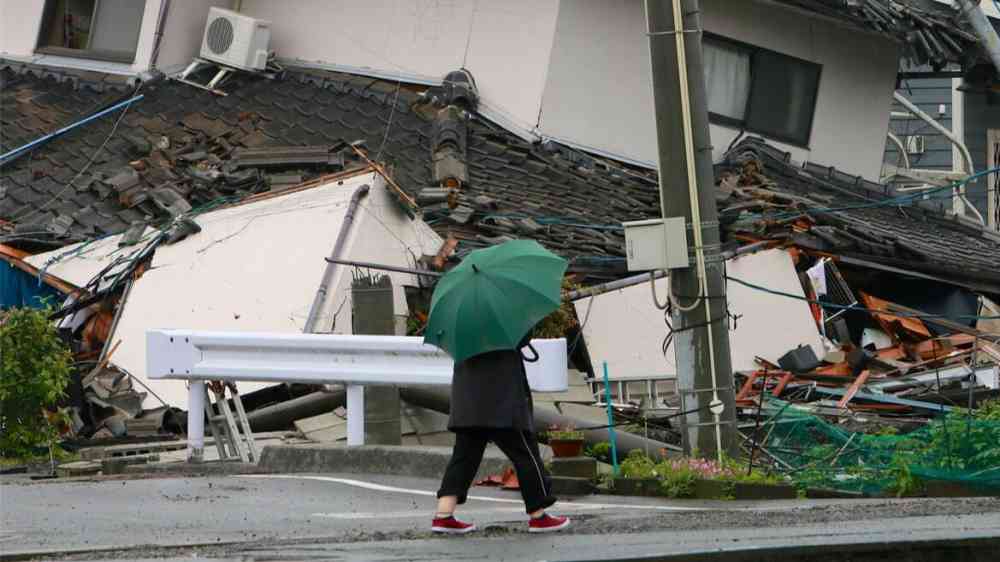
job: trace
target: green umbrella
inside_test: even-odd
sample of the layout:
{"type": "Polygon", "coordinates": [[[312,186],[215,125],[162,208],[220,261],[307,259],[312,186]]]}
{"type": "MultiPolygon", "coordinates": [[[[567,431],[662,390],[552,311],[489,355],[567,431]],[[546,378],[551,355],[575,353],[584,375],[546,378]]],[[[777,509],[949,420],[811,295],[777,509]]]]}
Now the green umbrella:
{"type": "Polygon", "coordinates": [[[496,246],[472,252],[457,266],[440,279],[434,292],[424,341],[445,350],[458,362],[478,354],[505,349],[514,349],[536,324],[560,306],[562,279],[567,267],[567,261],[546,250],[535,241],[515,240],[496,246]]]}

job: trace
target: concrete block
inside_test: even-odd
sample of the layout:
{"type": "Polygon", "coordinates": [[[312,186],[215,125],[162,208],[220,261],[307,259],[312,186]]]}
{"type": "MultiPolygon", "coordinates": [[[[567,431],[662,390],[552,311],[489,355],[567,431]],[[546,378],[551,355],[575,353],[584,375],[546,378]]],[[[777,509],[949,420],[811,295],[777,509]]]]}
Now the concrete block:
{"type": "Polygon", "coordinates": [[[551,490],[553,495],[562,496],[589,495],[595,493],[597,490],[596,486],[587,478],[580,478],[553,476],[551,480],[551,490]]]}
{"type": "Polygon", "coordinates": [[[127,466],[134,465],[140,465],[159,461],[159,455],[152,454],[150,455],[138,455],[134,456],[106,458],[101,461],[101,470],[105,475],[112,474],[120,474],[125,472],[127,466]]]}
{"type": "Polygon", "coordinates": [[[593,480],[597,478],[597,461],[590,457],[583,456],[579,457],[556,457],[551,460],[551,471],[554,476],[578,478],[593,480]]]}
{"type": "Polygon", "coordinates": [[[311,441],[321,443],[333,443],[340,439],[346,438],[346,420],[332,413],[327,413],[294,421],[295,428],[301,432],[305,437],[311,441]]]}
{"type": "Polygon", "coordinates": [[[59,477],[68,477],[89,476],[98,474],[102,468],[100,463],[85,461],[78,461],[60,465],[56,467],[56,472],[59,477]]]}
{"type": "MultiPolygon", "coordinates": [[[[349,473],[382,474],[440,478],[451,456],[451,447],[426,447],[369,445],[350,447],[343,445],[316,444],[312,445],[276,445],[264,447],[257,467],[262,471],[276,473],[349,473]]],[[[488,449],[476,477],[480,479],[492,474],[500,474],[510,463],[502,454],[488,449]]]]}

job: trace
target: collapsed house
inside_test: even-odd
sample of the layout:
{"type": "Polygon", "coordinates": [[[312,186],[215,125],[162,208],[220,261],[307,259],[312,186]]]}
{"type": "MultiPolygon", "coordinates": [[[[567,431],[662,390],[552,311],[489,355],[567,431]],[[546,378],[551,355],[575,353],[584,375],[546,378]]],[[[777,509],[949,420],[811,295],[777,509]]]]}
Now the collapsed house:
{"type": "MultiPolygon", "coordinates": [[[[427,225],[446,243],[418,244],[421,250],[380,254],[381,242],[354,258],[436,269],[474,249],[516,238],[531,238],[570,260],[569,273],[578,284],[594,285],[626,276],[622,222],[660,216],[658,181],[652,170],[600,157],[553,140],[529,141],[481,115],[475,81],[465,70],[448,74],[441,86],[425,87],[322,70],[288,69],[275,79],[247,74],[232,75],[224,97],[161,78],[134,87],[115,77],[4,62],[0,75],[4,149],[14,149],[66,124],[72,129],[3,163],[0,191],[0,241],[10,277],[17,276],[19,304],[28,299],[25,275],[70,297],[55,314],[76,346],[79,384],[101,382],[102,390],[80,391],[91,403],[141,420],[154,405],[134,381],[142,381],[141,330],[171,319],[222,329],[249,328],[269,279],[302,281],[300,289],[313,293],[336,227],[336,218],[305,215],[270,225],[269,207],[307,201],[358,172],[380,183],[381,207],[395,206],[394,224],[370,222],[370,228],[404,238],[427,225]],[[122,111],[80,124],[94,109],[123,104],[122,111]],[[239,273],[236,292],[217,284],[239,273]],[[294,248],[307,247],[314,258],[299,260],[294,248]],[[226,298],[240,303],[205,313],[226,298]],[[182,308],[186,302],[199,303],[189,315],[182,308]]],[[[979,353],[978,337],[937,322],[909,322],[903,338],[897,328],[903,305],[975,330],[968,320],[987,299],[998,301],[1000,238],[977,224],[948,214],[946,197],[902,198],[881,185],[810,162],[803,165],[762,139],[748,138],[732,146],[716,169],[723,253],[735,257],[751,247],[781,257],[781,279],[769,268],[746,265],[761,256],[742,256],[732,265],[749,271],[731,279],[731,290],[756,312],[733,310],[734,338],[756,334],[771,321],[767,302],[801,298],[802,306],[781,305],[796,316],[795,341],[767,340],[781,349],[763,349],[750,337],[737,367],[751,372],[741,400],[769,381],[753,378],[756,366],[777,374],[782,353],[804,344],[813,352],[787,369],[782,390],[851,387],[864,371],[835,355],[838,346],[859,348],[868,374],[843,405],[872,404],[862,387],[905,372],[920,372],[966,355],[952,355],[933,364],[903,344],[979,353]],[[851,309],[889,307],[877,314],[851,309]]],[[[309,293],[278,301],[252,328],[298,330],[309,293]]],[[[591,374],[615,335],[597,336],[581,311],[582,336],[574,347],[574,365],[591,374]]],[[[638,375],[670,375],[655,361],[668,362],[672,352],[658,335],[638,362],[650,371],[638,375]]],[[[647,333],[668,335],[661,315],[647,333]]],[[[183,406],[182,394],[164,401],[170,408],[183,406]]],[[[634,367],[623,364],[614,370],[628,377],[634,367]]],[[[269,401],[293,399],[291,391],[269,401]]]]}

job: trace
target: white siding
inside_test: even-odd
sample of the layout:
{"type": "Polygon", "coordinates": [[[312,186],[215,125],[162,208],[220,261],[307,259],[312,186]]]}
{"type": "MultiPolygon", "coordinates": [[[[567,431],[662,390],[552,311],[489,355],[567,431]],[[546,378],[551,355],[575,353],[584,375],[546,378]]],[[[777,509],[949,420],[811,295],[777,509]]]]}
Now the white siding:
{"type": "MultiPolygon", "coordinates": [[[[809,149],[776,144],[800,160],[814,160],[856,174],[878,179],[898,58],[898,47],[886,39],[839,26],[828,20],[809,18],[796,11],[747,0],[703,0],[704,26],[709,32],[821,64],[823,68],[809,149]]],[[[578,0],[561,4],[544,96],[539,130],[542,134],[653,165],[656,160],[655,126],[653,119],[649,54],[641,0],[578,0]]],[[[716,157],[720,156],[739,131],[713,125],[711,132],[716,157]]]]}
{"type": "Polygon", "coordinates": [[[473,73],[485,103],[518,124],[530,129],[536,124],[558,9],[558,0],[467,1],[463,0],[412,1],[374,0],[363,2],[348,0],[243,0],[241,13],[272,21],[272,46],[279,58],[300,60],[350,70],[374,72],[430,82],[438,81],[450,71],[465,67],[473,73]]]}

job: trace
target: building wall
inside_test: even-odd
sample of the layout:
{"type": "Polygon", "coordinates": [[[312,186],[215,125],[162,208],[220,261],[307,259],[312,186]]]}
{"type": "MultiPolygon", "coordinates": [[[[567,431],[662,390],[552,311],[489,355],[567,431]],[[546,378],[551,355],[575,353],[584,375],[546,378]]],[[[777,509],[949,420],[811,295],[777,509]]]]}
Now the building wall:
{"type": "Polygon", "coordinates": [[[38,38],[45,0],[0,0],[0,56],[29,56],[33,54],[38,38]]]}
{"type": "Polygon", "coordinates": [[[371,0],[364,2],[345,0],[242,0],[241,13],[272,21],[272,47],[279,57],[350,71],[369,72],[421,82],[437,82],[450,71],[465,67],[473,73],[485,104],[515,124],[531,129],[537,121],[558,8],[559,0],[510,0],[499,2],[451,0],[399,2],[394,0],[371,0]]]}
{"type": "MultiPolygon", "coordinates": [[[[807,149],[778,144],[799,160],[812,160],[870,178],[879,177],[890,105],[898,59],[898,47],[882,37],[852,30],[825,19],[808,18],[799,12],[761,2],[732,2],[728,0],[703,0],[704,24],[707,31],[818,63],[823,67],[811,140],[807,149]]],[[[642,1],[638,0],[579,0],[561,3],[539,126],[541,134],[653,165],[657,161],[648,47],[642,1]]],[[[715,125],[711,129],[716,158],[720,156],[739,131],[715,125]]]]}
{"type": "MultiPolygon", "coordinates": [[[[32,61],[40,64],[65,65],[135,74],[150,70],[156,34],[156,26],[162,2],[169,0],[145,0],[134,61],[130,64],[107,63],[82,59],[41,55],[35,53],[44,10],[45,0],[0,0],[0,57],[32,61]]],[[[174,71],[190,62],[199,50],[206,17],[210,6],[230,7],[233,0],[170,0],[156,67],[169,71],[174,71]]]]}
{"type": "MultiPolygon", "coordinates": [[[[157,20],[162,0],[145,0],[135,58],[131,64],[107,63],[82,59],[35,54],[35,50],[37,45],[44,11],[45,0],[0,0],[0,57],[18,60],[27,60],[41,64],[73,66],[133,74],[148,70],[157,20]]],[[[185,0],[184,4],[200,2],[205,0],[185,0]]],[[[183,9],[185,5],[180,5],[179,9],[183,9]]]]}
{"type": "MultiPolygon", "coordinates": [[[[946,138],[921,120],[917,119],[891,118],[890,130],[906,142],[905,136],[916,135],[925,137],[926,149],[925,154],[909,154],[911,168],[953,170],[953,144],[946,138]]],[[[933,117],[946,128],[952,129],[954,112],[953,101],[953,81],[949,78],[925,78],[907,80],[903,82],[899,91],[922,110],[933,117]],[[944,114],[939,113],[942,105],[945,109],[944,114]]],[[[889,164],[903,166],[903,161],[895,144],[887,140],[884,161],[889,164]]],[[[897,102],[893,101],[891,111],[906,112],[905,108],[897,102]]]]}
{"type": "MultiPolygon", "coordinates": [[[[210,7],[230,8],[233,4],[232,0],[171,0],[163,30],[163,36],[155,63],[156,68],[169,74],[183,69],[198,55],[210,7]]],[[[151,54],[152,42],[139,44],[149,48],[150,52],[143,51],[142,55],[148,61],[151,54]]]]}
{"type": "MultiPolygon", "coordinates": [[[[1000,102],[995,101],[991,104],[985,93],[967,92],[964,95],[965,139],[966,145],[971,154],[976,172],[986,170],[989,163],[987,156],[987,131],[991,129],[1000,129],[1000,102]]],[[[967,186],[967,194],[970,200],[985,214],[986,210],[986,189],[995,189],[1000,183],[996,175],[967,186]]]]}

